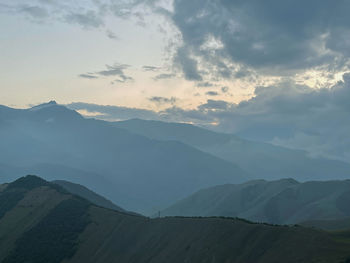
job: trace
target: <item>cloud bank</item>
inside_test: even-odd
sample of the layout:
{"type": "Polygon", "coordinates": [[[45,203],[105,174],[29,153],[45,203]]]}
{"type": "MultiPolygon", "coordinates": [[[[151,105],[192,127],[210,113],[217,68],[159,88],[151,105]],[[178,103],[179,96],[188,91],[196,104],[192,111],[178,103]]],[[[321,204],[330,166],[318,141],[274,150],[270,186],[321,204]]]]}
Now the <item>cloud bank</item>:
{"type": "MultiPolygon", "coordinates": [[[[237,104],[230,103],[226,101],[210,99],[195,109],[189,110],[182,109],[174,105],[160,112],[129,108],[77,103],[68,106],[73,109],[104,113],[102,118],[108,120],[138,118],[178,122],[188,122],[219,131],[237,134],[245,138],[268,142],[288,147],[307,150],[313,156],[320,156],[342,160],[350,162],[350,124],[349,120],[350,112],[350,74],[344,74],[343,79],[331,88],[316,90],[304,85],[299,85],[289,79],[274,86],[259,87],[255,88],[255,97],[237,104]]],[[[172,100],[160,97],[154,97],[153,100],[163,102],[172,100]]]]}
{"type": "Polygon", "coordinates": [[[171,18],[181,34],[184,44],[178,49],[175,61],[183,70],[185,78],[191,80],[201,80],[205,74],[209,73],[221,79],[246,77],[251,70],[263,75],[286,75],[315,68],[323,67],[330,71],[336,71],[348,66],[350,51],[350,17],[347,12],[350,8],[350,2],[345,0],[338,1],[326,0],[312,0],[308,1],[296,0],[270,0],[266,1],[254,0],[250,1],[234,0],[229,1],[217,0],[210,1],[194,0],[190,1],[182,0],[174,0],[174,11],[171,18]],[[200,62],[208,72],[201,71],[198,66],[200,62]]]}

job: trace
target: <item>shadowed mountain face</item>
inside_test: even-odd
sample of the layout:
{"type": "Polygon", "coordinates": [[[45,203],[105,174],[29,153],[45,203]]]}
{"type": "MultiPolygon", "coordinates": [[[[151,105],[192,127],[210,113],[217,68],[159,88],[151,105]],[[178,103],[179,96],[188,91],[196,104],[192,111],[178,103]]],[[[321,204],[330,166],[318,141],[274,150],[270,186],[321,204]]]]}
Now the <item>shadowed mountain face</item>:
{"type": "Polygon", "coordinates": [[[42,175],[49,180],[67,180],[86,185],[94,191],[101,193],[111,200],[130,210],[146,213],[151,213],[163,208],[201,188],[219,184],[241,182],[248,179],[248,175],[236,165],[179,142],[171,141],[159,141],[133,134],[126,130],[114,127],[111,123],[84,118],[76,112],[59,105],[54,102],[50,102],[27,110],[18,110],[5,107],[0,107],[0,149],[7,149],[0,152],[0,160],[4,165],[0,165],[0,169],[4,174],[3,180],[13,179],[25,173],[42,175]]]}
{"type": "Polygon", "coordinates": [[[292,179],[284,179],[282,180],[269,182],[262,180],[250,182],[238,185],[226,185],[218,186],[202,190],[182,200],[160,213],[164,216],[168,215],[187,216],[224,216],[239,217],[259,222],[264,222],[280,224],[293,224],[305,221],[327,219],[338,219],[350,217],[350,180],[342,181],[312,182],[300,183],[292,179]]]}
{"type": "Polygon", "coordinates": [[[192,146],[238,165],[257,179],[262,179],[273,180],[283,178],[293,178],[300,181],[319,180],[350,179],[350,164],[339,161],[307,157],[306,152],[284,148],[265,143],[248,141],[233,135],[218,133],[207,130],[187,124],[173,123],[168,123],[157,121],[148,121],[137,119],[113,123],[115,126],[126,129],[134,133],[146,136],[150,138],[164,141],[173,140],[185,143],[192,146]]]}
{"type": "Polygon", "coordinates": [[[274,226],[252,223],[237,219],[213,218],[165,218],[153,219],[132,215],[95,206],[85,200],[70,194],[60,187],[33,176],[27,176],[0,188],[0,263],[24,262],[51,263],[67,262],[106,263],[119,262],[123,263],[164,262],[176,263],[181,262],[240,262],[244,263],[263,262],[313,262],[336,263],[345,262],[350,254],[350,249],[347,243],[350,237],[348,232],[333,234],[301,227],[274,226]]]}

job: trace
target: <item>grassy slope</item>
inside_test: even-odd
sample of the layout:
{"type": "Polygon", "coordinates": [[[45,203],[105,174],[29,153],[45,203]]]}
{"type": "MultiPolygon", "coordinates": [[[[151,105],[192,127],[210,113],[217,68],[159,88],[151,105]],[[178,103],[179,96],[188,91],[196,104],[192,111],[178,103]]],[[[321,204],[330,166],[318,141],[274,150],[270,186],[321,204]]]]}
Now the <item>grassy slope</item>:
{"type": "Polygon", "coordinates": [[[325,232],[299,227],[273,226],[249,223],[236,219],[212,218],[169,218],[151,219],[120,214],[99,208],[92,207],[90,211],[93,222],[81,236],[81,245],[77,253],[72,259],[64,262],[71,263],[84,262],[88,263],[117,262],[150,262],[154,263],[161,262],[175,263],[180,262],[263,262],[328,262],[342,262],[350,253],[350,247],[343,241],[337,241],[325,232]]]}
{"type": "Polygon", "coordinates": [[[8,184],[1,184],[0,187],[0,192],[1,192],[6,189],[7,185],[8,184]]]}
{"type": "Polygon", "coordinates": [[[14,207],[8,212],[5,215],[0,221],[0,263],[15,246],[15,242],[26,232],[42,220],[53,208],[67,197],[57,192],[57,191],[46,186],[44,186],[26,193],[23,199],[14,207]]]}
{"type": "Polygon", "coordinates": [[[140,216],[132,215],[95,206],[80,198],[71,195],[54,185],[39,181],[30,177],[8,185],[6,189],[0,193],[5,195],[9,191],[25,191],[24,198],[12,207],[0,220],[0,262],[67,262],[105,263],[114,262],[170,262],[246,262],[321,262],[338,263],[343,261],[350,256],[349,235],[345,232],[332,235],[322,231],[300,227],[273,226],[260,224],[253,224],[239,219],[211,218],[169,218],[151,219],[140,216]]]}
{"type": "Polygon", "coordinates": [[[331,231],[340,230],[345,230],[350,229],[350,218],[342,218],[344,219],[324,220],[315,220],[307,221],[300,223],[303,226],[308,227],[312,227],[327,230],[331,231]]]}

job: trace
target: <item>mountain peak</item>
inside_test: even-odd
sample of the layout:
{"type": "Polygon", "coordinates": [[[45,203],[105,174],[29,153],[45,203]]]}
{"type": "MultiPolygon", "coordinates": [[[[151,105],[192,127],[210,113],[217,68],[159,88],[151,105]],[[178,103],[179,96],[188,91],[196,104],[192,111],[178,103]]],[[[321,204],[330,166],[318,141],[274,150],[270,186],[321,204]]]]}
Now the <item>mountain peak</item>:
{"type": "Polygon", "coordinates": [[[32,107],[32,108],[29,109],[32,111],[34,111],[49,107],[58,105],[56,101],[52,100],[46,103],[43,103],[32,107]]]}
{"type": "Polygon", "coordinates": [[[13,182],[8,185],[8,189],[13,188],[23,188],[29,190],[30,190],[37,187],[44,186],[48,185],[48,182],[41,178],[37,176],[33,175],[28,175],[24,177],[22,177],[13,182]]]}
{"type": "Polygon", "coordinates": [[[46,104],[50,105],[57,105],[57,102],[55,100],[52,100],[46,104]]]}
{"type": "Polygon", "coordinates": [[[34,115],[37,120],[43,120],[47,122],[64,121],[73,121],[77,119],[81,119],[82,117],[78,112],[69,109],[64,105],[57,104],[57,102],[53,100],[52,101],[35,106],[27,110],[34,115]]]}

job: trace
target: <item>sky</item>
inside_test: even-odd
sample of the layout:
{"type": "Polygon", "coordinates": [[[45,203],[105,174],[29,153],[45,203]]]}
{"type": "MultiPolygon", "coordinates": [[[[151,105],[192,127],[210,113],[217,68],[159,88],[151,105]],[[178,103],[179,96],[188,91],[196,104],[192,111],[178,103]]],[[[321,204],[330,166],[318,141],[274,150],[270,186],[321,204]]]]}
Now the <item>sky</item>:
{"type": "Polygon", "coordinates": [[[280,145],[305,149],[312,154],[350,161],[350,143],[346,136],[350,131],[348,116],[349,112],[350,16],[350,1],[344,0],[265,0],[79,0],[0,0],[0,104],[22,108],[51,100],[67,105],[85,115],[110,120],[139,118],[189,122],[225,132],[236,133],[246,138],[271,142],[280,145]]]}

